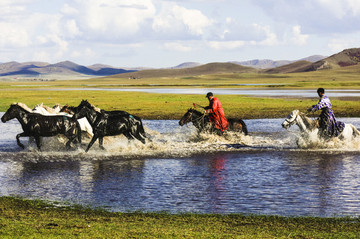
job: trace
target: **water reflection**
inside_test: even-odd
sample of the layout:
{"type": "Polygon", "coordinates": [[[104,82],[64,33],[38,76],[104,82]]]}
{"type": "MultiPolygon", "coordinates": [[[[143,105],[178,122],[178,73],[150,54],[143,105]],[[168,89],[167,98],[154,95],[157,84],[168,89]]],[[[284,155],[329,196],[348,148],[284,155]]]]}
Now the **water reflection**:
{"type": "Polygon", "coordinates": [[[277,152],[241,152],[198,156],[176,159],[145,159],[131,160],[113,156],[103,160],[85,160],[78,158],[39,156],[37,162],[21,162],[16,159],[16,153],[7,154],[7,160],[0,161],[0,195],[18,195],[27,197],[86,204],[115,211],[166,211],[174,213],[185,212],[216,213],[247,213],[264,214],[322,216],[347,215],[360,215],[360,195],[359,156],[355,153],[337,153],[294,151],[277,152]]]}
{"type": "MultiPolygon", "coordinates": [[[[44,152],[34,152],[30,150],[20,150],[16,144],[15,135],[21,130],[16,120],[0,125],[0,195],[14,195],[90,205],[96,207],[102,207],[115,211],[165,211],[173,213],[181,212],[267,214],[306,216],[360,215],[360,159],[359,150],[348,145],[339,149],[297,149],[294,144],[294,138],[288,136],[297,132],[286,132],[281,127],[282,119],[259,119],[246,121],[253,136],[247,136],[253,146],[229,149],[225,147],[229,142],[225,143],[218,138],[208,138],[193,140],[191,134],[193,127],[180,128],[177,121],[144,121],[145,125],[154,137],[152,143],[147,145],[126,144],[113,146],[117,151],[108,153],[94,151],[90,153],[45,150],[44,152]],[[186,154],[173,155],[173,151],[190,152],[186,154]]],[[[360,119],[347,117],[344,121],[359,126],[360,119]]],[[[239,137],[233,143],[246,139],[239,137]]]]}

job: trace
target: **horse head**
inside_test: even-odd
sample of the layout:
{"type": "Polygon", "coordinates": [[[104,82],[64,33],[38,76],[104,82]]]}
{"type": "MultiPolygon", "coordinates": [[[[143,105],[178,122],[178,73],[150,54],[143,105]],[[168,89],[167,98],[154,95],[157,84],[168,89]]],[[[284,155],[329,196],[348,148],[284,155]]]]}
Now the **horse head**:
{"type": "Polygon", "coordinates": [[[189,108],[188,110],[183,116],[180,120],[179,123],[180,126],[182,126],[192,121],[192,117],[194,112],[194,109],[193,108],[189,108]]]}
{"type": "Polygon", "coordinates": [[[293,110],[284,121],[282,124],[282,127],[286,129],[290,128],[292,125],[296,123],[296,118],[299,116],[300,112],[299,110],[293,110]]]}
{"type": "Polygon", "coordinates": [[[59,104],[55,104],[52,108],[53,109],[55,113],[59,113],[63,107],[63,106],[59,104]]]}
{"type": "Polygon", "coordinates": [[[81,110],[81,108],[86,107],[92,109],[93,109],[98,112],[101,113],[101,109],[97,107],[96,107],[92,104],[90,103],[86,100],[82,100],[78,107],[77,106],[78,110],[81,110]]]}
{"type": "Polygon", "coordinates": [[[43,104],[43,103],[36,105],[32,110],[33,113],[38,113],[43,115],[47,115],[51,114],[43,104]]]}
{"type": "Polygon", "coordinates": [[[78,107],[84,107],[82,106],[89,107],[92,105],[86,100],[82,100],[78,107]]]}
{"type": "Polygon", "coordinates": [[[2,117],[1,120],[4,123],[19,116],[21,110],[25,111],[25,109],[17,103],[13,103],[15,104],[11,104],[9,108],[2,117]]]}
{"type": "Polygon", "coordinates": [[[66,105],[62,107],[59,112],[64,112],[69,114],[74,115],[77,110],[76,107],[71,106],[67,105],[66,105]]]}
{"type": "Polygon", "coordinates": [[[92,105],[86,101],[82,101],[78,107],[76,107],[76,111],[74,115],[73,114],[73,119],[78,119],[85,118],[88,120],[90,124],[95,121],[98,115],[103,115],[103,113],[101,113],[101,110],[92,105]]]}

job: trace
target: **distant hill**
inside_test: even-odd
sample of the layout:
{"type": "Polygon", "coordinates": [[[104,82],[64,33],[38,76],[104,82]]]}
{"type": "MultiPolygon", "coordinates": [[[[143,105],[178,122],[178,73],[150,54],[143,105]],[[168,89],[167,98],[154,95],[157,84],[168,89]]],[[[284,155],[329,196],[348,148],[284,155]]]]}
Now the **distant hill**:
{"type": "Polygon", "coordinates": [[[356,65],[360,63],[360,48],[353,48],[349,49],[346,49],[341,52],[338,53],[319,61],[312,64],[312,65],[305,69],[305,71],[311,71],[327,69],[331,69],[349,66],[356,65]]]}
{"type": "Polygon", "coordinates": [[[231,63],[238,64],[244,66],[257,68],[258,69],[267,69],[277,67],[288,64],[289,64],[293,61],[285,61],[287,60],[280,61],[276,61],[268,59],[262,59],[264,60],[257,59],[253,59],[255,60],[243,61],[239,62],[235,61],[231,63]]]}
{"type": "Polygon", "coordinates": [[[268,59],[264,59],[262,60],[256,59],[247,61],[235,62],[231,62],[233,63],[245,66],[252,67],[259,69],[268,69],[273,68],[280,67],[284,65],[291,64],[298,61],[303,61],[316,62],[325,58],[327,57],[325,56],[318,55],[314,55],[298,60],[294,61],[286,60],[282,60],[276,61],[268,59]]]}
{"type": "Polygon", "coordinates": [[[354,48],[350,49],[343,50],[343,51],[313,63],[307,61],[303,61],[292,63],[287,65],[274,68],[263,71],[265,73],[287,73],[304,72],[322,70],[330,69],[334,69],[342,67],[356,65],[360,63],[360,48],[354,48]]]}
{"type": "Polygon", "coordinates": [[[178,65],[174,67],[169,68],[171,69],[177,69],[190,68],[199,66],[202,64],[195,62],[185,62],[183,63],[178,65]]]}
{"type": "Polygon", "coordinates": [[[50,64],[45,62],[28,62],[20,63],[15,61],[4,63],[0,63],[0,77],[5,78],[35,78],[39,79],[44,78],[60,79],[90,78],[98,76],[113,76],[119,78],[140,78],[163,77],[177,77],[192,76],[225,73],[248,73],[252,72],[271,73],[284,73],[303,72],[320,70],[338,68],[348,66],[356,65],[360,63],[360,48],[354,48],[345,50],[329,57],[315,55],[295,61],[275,61],[267,59],[263,60],[256,60],[237,62],[211,63],[201,65],[200,63],[194,62],[185,62],[173,67],[157,69],[152,69],[140,67],[128,68],[120,68],[102,64],[96,64],[89,66],[80,65],[70,61],[65,61],[54,64],[50,64]]]}
{"type": "Polygon", "coordinates": [[[274,74],[279,73],[287,73],[302,72],[307,68],[312,65],[312,62],[307,61],[303,60],[304,61],[299,61],[285,65],[274,68],[268,69],[261,71],[264,73],[274,74]]]}
{"type": "Polygon", "coordinates": [[[98,65],[95,67],[91,68],[84,66],[68,61],[65,61],[54,64],[50,64],[45,62],[27,62],[23,63],[13,62],[4,63],[0,64],[0,76],[8,76],[31,77],[39,77],[40,74],[42,77],[65,76],[105,76],[123,73],[129,72],[133,72],[135,70],[126,70],[118,68],[114,68],[110,66],[102,66],[98,65]]]}
{"type": "Polygon", "coordinates": [[[240,73],[257,72],[257,70],[251,67],[247,67],[232,63],[210,63],[195,67],[178,69],[158,69],[144,70],[130,73],[118,74],[113,77],[126,78],[142,78],[163,77],[177,77],[192,76],[212,74],[225,73],[240,73]]]}

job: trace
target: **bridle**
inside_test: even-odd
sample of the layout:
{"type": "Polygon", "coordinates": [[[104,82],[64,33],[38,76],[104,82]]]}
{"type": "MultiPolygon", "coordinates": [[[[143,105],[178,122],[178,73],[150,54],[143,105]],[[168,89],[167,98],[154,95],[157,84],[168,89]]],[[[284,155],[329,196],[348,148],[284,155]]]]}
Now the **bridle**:
{"type": "Polygon", "coordinates": [[[193,111],[192,109],[189,113],[188,118],[187,116],[186,120],[184,120],[185,125],[186,124],[191,121],[193,113],[193,111]]]}
{"type": "Polygon", "coordinates": [[[192,121],[198,121],[199,119],[203,121],[204,124],[204,122],[205,114],[202,115],[194,119],[192,119],[194,110],[191,110],[189,113],[189,115],[184,122],[185,122],[185,124],[192,121]]]}
{"type": "Polygon", "coordinates": [[[296,120],[299,115],[295,115],[297,116],[293,119],[295,120],[290,121],[287,117],[285,120],[285,123],[286,121],[289,125],[289,127],[295,124],[296,122],[296,120]]]}

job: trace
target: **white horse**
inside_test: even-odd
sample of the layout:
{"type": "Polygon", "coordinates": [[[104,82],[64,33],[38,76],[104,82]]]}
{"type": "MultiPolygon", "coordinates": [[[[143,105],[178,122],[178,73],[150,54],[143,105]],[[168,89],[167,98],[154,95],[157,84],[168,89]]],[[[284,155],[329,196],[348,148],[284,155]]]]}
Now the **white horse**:
{"type": "MultiPolygon", "coordinates": [[[[60,112],[60,111],[62,107],[59,105],[55,105],[53,108],[43,105],[43,103],[40,104],[35,106],[30,112],[37,113],[44,115],[62,115],[70,117],[72,117],[72,115],[65,112],[60,112]]],[[[78,122],[82,131],[87,132],[92,138],[93,134],[93,131],[91,126],[85,117],[80,119],[78,119],[78,122]]]]}
{"type": "MultiPolygon", "coordinates": [[[[290,128],[292,125],[296,124],[299,128],[302,133],[306,133],[308,135],[313,134],[317,135],[319,128],[318,120],[313,120],[309,118],[303,113],[302,113],[298,110],[293,110],[289,115],[284,121],[281,126],[286,129],[290,128]]],[[[345,123],[345,125],[344,129],[340,134],[338,137],[341,140],[349,141],[354,139],[356,136],[360,136],[360,133],[354,125],[345,123]]]]}

